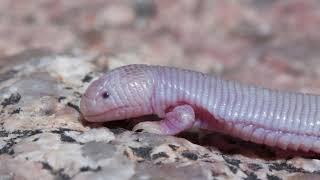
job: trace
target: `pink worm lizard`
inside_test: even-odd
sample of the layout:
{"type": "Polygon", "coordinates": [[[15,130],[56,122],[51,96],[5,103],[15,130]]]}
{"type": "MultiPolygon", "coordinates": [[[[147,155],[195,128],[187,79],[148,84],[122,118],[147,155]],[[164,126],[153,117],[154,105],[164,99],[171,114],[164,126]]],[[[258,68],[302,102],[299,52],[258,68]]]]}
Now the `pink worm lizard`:
{"type": "Polygon", "coordinates": [[[141,65],[127,65],[108,72],[90,85],[83,96],[80,103],[80,109],[85,119],[92,122],[99,122],[126,119],[152,114],[159,116],[163,120],[140,122],[133,129],[142,129],[147,132],[170,135],[174,135],[193,127],[229,134],[247,141],[274,146],[284,149],[320,152],[320,96],[275,90],[243,84],[235,81],[227,81],[217,77],[193,71],[169,67],[141,65]]]}

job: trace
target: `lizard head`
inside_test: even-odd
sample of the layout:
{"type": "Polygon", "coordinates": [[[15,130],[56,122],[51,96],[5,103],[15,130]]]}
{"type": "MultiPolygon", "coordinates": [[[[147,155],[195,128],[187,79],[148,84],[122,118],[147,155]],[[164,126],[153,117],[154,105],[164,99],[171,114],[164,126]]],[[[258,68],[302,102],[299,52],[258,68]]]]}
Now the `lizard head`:
{"type": "Polygon", "coordinates": [[[80,110],[84,117],[87,121],[98,122],[117,120],[136,117],[152,113],[150,100],[152,95],[152,78],[148,72],[145,65],[127,65],[108,72],[98,79],[91,83],[82,97],[80,104],[80,110]]]}

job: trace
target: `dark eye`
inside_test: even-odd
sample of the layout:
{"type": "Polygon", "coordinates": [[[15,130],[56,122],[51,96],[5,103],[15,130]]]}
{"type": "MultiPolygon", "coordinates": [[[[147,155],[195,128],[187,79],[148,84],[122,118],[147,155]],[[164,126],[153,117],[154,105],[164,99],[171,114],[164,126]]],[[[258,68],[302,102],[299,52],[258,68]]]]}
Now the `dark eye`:
{"type": "Polygon", "coordinates": [[[105,91],[105,92],[102,93],[102,98],[106,99],[111,95],[109,93],[105,91]]]}

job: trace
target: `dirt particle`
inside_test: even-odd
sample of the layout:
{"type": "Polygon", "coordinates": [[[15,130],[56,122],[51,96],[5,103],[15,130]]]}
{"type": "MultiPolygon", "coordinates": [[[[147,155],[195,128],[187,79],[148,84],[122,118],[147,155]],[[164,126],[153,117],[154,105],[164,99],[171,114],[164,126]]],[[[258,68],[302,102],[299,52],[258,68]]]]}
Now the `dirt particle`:
{"type": "Polygon", "coordinates": [[[70,102],[68,102],[67,105],[72,108],[79,112],[80,114],[80,110],[79,106],[76,105],[70,102]]]}
{"type": "Polygon", "coordinates": [[[169,158],[168,154],[167,154],[164,152],[160,152],[152,155],[152,160],[155,160],[159,158],[169,158]]]}
{"type": "Polygon", "coordinates": [[[179,147],[175,145],[171,144],[167,145],[174,151],[176,151],[179,147]]]}
{"type": "Polygon", "coordinates": [[[83,83],[88,83],[94,78],[88,74],[86,75],[85,76],[82,80],[83,83]]]}
{"type": "Polygon", "coordinates": [[[198,159],[198,155],[192,152],[186,151],[184,152],[182,152],[181,156],[182,154],[182,156],[191,160],[195,160],[194,161],[198,159]]]}
{"type": "Polygon", "coordinates": [[[9,98],[5,98],[2,102],[1,104],[3,107],[4,108],[9,105],[17,104],[20,100],[21,99],[21,95],[18,93],[12,93],[9,98]]]}
{"type": "Polygon", "coordinates": [[[152,148],[150,147],[137,147],[139,148],[130,147],[132,150],[134,154],[135,155],[142,158],[147,160],[151,160],[151,156],[150,154],[152,150],[152,148]]]}

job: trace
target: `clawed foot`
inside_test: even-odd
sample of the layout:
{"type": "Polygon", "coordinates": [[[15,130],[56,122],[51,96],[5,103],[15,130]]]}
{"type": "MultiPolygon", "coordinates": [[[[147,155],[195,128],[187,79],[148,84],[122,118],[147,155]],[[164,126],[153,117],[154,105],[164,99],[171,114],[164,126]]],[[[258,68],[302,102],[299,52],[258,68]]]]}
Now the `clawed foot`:
{"type": "Polygon", "coordinates": [[[133,129],[133,130],[138,132],[141,131],[158,134],[169,135],[174,135],[179,133],[192,127],[195,121],[195,115],[194,111],[192,107],[188,105],[182,105],[176,107],[170,112],[166,114],[164,119],[160,121],[150,121],[138,123],[133,129]]]}

